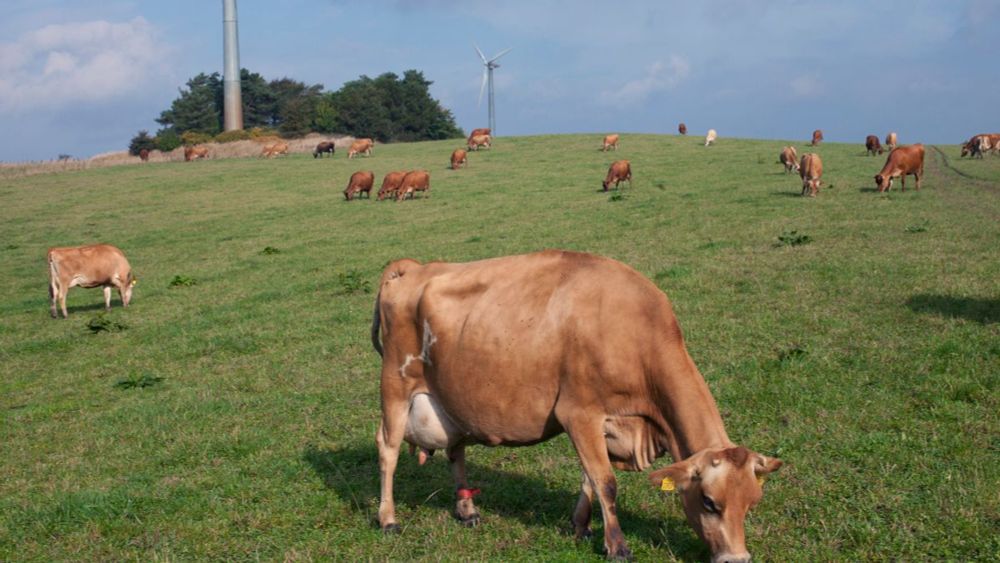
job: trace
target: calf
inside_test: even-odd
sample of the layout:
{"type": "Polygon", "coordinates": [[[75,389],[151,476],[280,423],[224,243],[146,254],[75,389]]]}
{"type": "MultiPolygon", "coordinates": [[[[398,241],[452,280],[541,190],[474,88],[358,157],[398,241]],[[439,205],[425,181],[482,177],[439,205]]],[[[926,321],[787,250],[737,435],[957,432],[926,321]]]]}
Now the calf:
{"type": "Polygon", "coordinates": [[[430,185],[429,174],[426,170],[415,170],[406,174],[401,181],[397,193],[397,201],[401,201],[409,196],[412,200],[416,192],[424,192],[428,198],[429,196],[430,185]]]}
{"type": "Polygon", "coordinates": [[[896,132],[891,132],[886,135],[885,143],[889,151],[891,151],[896,148],[897,144],[897,136],[896,132]]]}
{"type": "Polygon", "coordinates": [[[75,247],[61,247],[49,249],[47,255],[50,277],[49,293],[51,301],[51,317],[57,318],[57,300],[61,309],[63,318],[67,318],[66,297],[69,289],[75,286],[87,288],[103,287],[106,309],[111,310],[111,288],[116,287],[124,307],[129,306],[133,286],[137,283],[129,263],[121,250],[113,246],[104,244],[75,247]]]}
{"type": "Polygon", "coordinates": [[[717,138],[717,134],[714,129],[710,129],[706,135],[705,140],[705,147],[709,146],[715,142],[717,138]]]}
{"type": "Polygon", "coordinates": [[[604,136],[602,151],[605,152],[612,148],[617,151],[618,147],[619,135],[617,134],[612,134],[604,136]]]}
{"type": "Polygon", "coordinates": [[[683,123],[680,123],[678,127],[678,131],[680,135],[686,135],[687,133],[687,128],[686,124],[682,122],[683,123]]]}
{"type": "Polygon", "coordinates": [[[314,150],[313,154],[314,158],[321,158],[323,154],[328,154],[333,157],[335,153],[335,143],[330,141],[323,141],[318,144],[314,150]]]}
{"type": "Polygon", "coordinates": [[[813,132],[812,136],[811,145],[814,146],[818,146],[824,139],[823,134],[821,130],[818,129],[813,132]]]}
{"type": "Polygon", "coordinates": [[[865,154],[873,156],[877,154],[876,153],[880,155],[883,154],[883,149],[880,142],[879,138],[875,135],[868,135],[865,142],[867,153],[865,154]]]}
{"type": "Polygon", "coordinates": [[[349,148],[348,158],[350,159],[359,154],[363,154],[366,156],[371,156],[373,148],[374,142],[371,138],[362,138],[354,141],[349,148]]]}
{"type": "Polygon", "coordinates": [[[147,162],[149,159],[150,153],[151,152],[147,149],[144,148],[139,151],[139,155],[138,155],[142,162],[147,162]]]}
{"type": "Polygon", "coordinates": [[[631,187],[631,177],[632,179],[630,164],[629,160],[619,160],[612,163],[609,168],[606,178],[602,183],[603,191],[607,192],[613,181],[617,190],[619,185],[622,181],[628,181],[630,189],[631,187]]]}
{"type": "Polygon", "coordinates": [[[789,173],[793,170],[798,171],[800,167],[799,166],[797,151],[793,146],[788,146],[783,148],[779,156],[779,161],[784,165],[785,173],[789,173]]]}
{"type": "Polygon", "coordinates": [[[460,166],[465,165],[467,166],[467,154],[466,150],[462,149],[455,149],[451,156],[451,168],[454,170],[458,169],[460,166]]]}
{"type": "Polygon", "coordinates": [[[370,171],[359,171],[352,174],[348,184],[344,191],[344,196],[347,201],[351,201],[357,194],[365,193],[369,199],[374,180],[374,174],[370,171]]]}
{"type": "Polygon", "coordinates": [[[491,139],[490,135],[486,134],[481,134],[470,137],[468,144],[468,149],[478,151],[479,147],[483,146],[488,149],[492,148],[491,147],[491,139]]]}
{"type": "Polygon", "coordinates": [[[887,191],[891,188],[893,178],[900,177],[903,191],[905,191],[905,177],[911,174],[916,177],[916,189],[919,190],[921,177],[923,176],[924,158],[924,147],[921,143],[907,146],[900,146],[890,152],[884,167],[875,177],[879,193],[887,191]]]}
{"type": "Polygon", "coordinates": [[[288,155],[289,145],[283,141],[279,141],[264,146],[261,157],[268,158],[279,155],[288,155]]]}
{"type": "Polygon", "coordinates": [[[406,171],[397,171],[388,173],[385,175],[380,189],[377,196],[377,200],[381,201],[386,198],[393,198],[398,190],[400,184],[407,173],[406,171]]]}
{"type": "Polygon", "coordinates": [[[472,138],[481,135],[491,135],[491,128],[477,128],[472,130],[467,139],[467,143],[471,143],[472,138]]]}
{"type": "Polygon", "coordinates": [[[191,161],[203,158],[208,158],[208,148],[203,146],[185,146],[184,151],[184,157],[185,161],[191,161]]]}
{"type": "Polygon", "coordinates": [[[802,181],[802,196],[806,196],[808,191],[809,197],[815,197],[821,184],[822,168],[822,162],[818,154],[812,153],[808,153],[803,155],[800,163],[799,170],[802,181]]]}

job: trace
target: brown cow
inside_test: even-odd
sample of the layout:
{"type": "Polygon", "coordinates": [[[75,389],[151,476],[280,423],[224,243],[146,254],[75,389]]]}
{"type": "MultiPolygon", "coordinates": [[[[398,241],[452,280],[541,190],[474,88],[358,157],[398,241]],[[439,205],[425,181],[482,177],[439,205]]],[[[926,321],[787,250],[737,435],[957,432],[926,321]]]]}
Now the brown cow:
{"type": "Polygon", "coordinates": [[[374,181],[374,174],[370,171],[357,171],[350,177],[349,182],[343,193],[347,201],[351,201],[355,196],[365,192],[369,200],[374,181]]]}
{"type": "Polygon", "coordinates": [[[322,158],[322,154],[329,154],[331,157],[335,155],[335,143],[330,141],[324,141],[319,143],[318,143],[313,153],[314,158],[322,158]]]}
{"type": "Polygon", "coordinates": [[[478,151],[480,146],[485,146],[485,148],[490,149],[491,147],[491,136],[487,134],[480,134],[471,137],[468,141],[468,149],[478,151]]]}
{"type": "Polygon", "coordinates": [[[890,152],[897,147],[897,141],[898,140],[896,132],[891,132],[886,135],[885,143],[887,148],[890,152]]]}
{"type": "Polygon", "coordinates": [[[919,190],[920,180],[923,175],[924,159],[924,146],[919,144],[900,146],[890,152],[884,167],[875,177],[879,193],[887,191],[891,188],[893,178],[900,177],[903,191],[905,191],[905,176],[911,174],[916,177],[916,189],[919,190]]]}
{"type": "Polygon", "coordinates": [[[812,153],[807,153],[802,156],[799,167],[800,176],[802,180],[802,190],[801,195],[806,197],[807,193],[811,197],[816,197],[821,184],[821,178],[823,170],[822,162],[818,154],[812,153]]]}
{"type": "Polygon", "coordinates": [[[602,183],[603,191],[607,192],[613,181],[617,190],[619,185],[622,181],[628,181],[630,189],[632,185],[631,180],[632,176],[629,160],[619,160],[612,163],[609,168],[606,178],[602,183]]]}
{"type": "Polygon", "coordinates": [[[133,287],[137,281],[133,274],[129,263],[122,251],[114,246],[103,244],[85,246],[49,248],[47,255],[50,275],[49,293],[51,301],[51,317],[57,318],[57,300],[61,309],[63,318],[67,318],[66,297],[70,288],[77,286],[86,288],[103,287],[106,309],[111,310],[111,287],[117,288],[124,308],[130,304],[133,287]]]}
{"type": "Polygon", "coordinates": [[[452,170],[457,170],[460,166],[465,165],[467,166],[467,154],[466,150],[462,149],[455,149],[452,154],[450,161],[452,170]]]}
{"type": "Polygon", "coordinates": [[[289,145],[283,141],[279,141],[263,146],[261,157],[268,158],[279,155],[288,155],[289,145]]]}
{"type": "Polygon", "coordinates": [[[1000,134],[977,134],[970,138],[962,147],[961,156],[964,157],[971,154],[974,157],[982,158],[985,152],[1000,153],[1000,134]]]}
{"type": "Polygon", "coordinates": [[[374,144],[373,140],[369,138],[362,138],[354,141],[349,148],[348,156],[349,160],[358,154],[363,154],[366,156],[371,156],[374,144]]]}
{"type": "Polygon", "coordinates": [[[823,134],[821,130],[818,129],[813,132],[812,136],[811,145],[814,146],[818,146],[824,139],[823,134]]]}
{"type": "Polygon", "coordinates": [[[445,449],[457,490],[456,514],[466,524],[480,519],[465,472],[465,446],[528,446],[567,432],[583,468],[581,492],[571,520],[578,539],[589,535],[593,499],[597,496],[604,523],[604,545],[608,558],[625,559],[631,557],[617,518],[617,482],[612,468],[642,472],[668,452],[675,463],[651,472],[649,479],[657,489],[678,491],[689,522],[708,545],[715,561],[749,561],[744,528],[746,512],[761,500],[763,477],[783,464],[731,442],[711,392],[688,353],[669,300],[655,285],[624,264],[594,255],[552,250],[466,263],[395,261],[382,273],[371,333],[373,345],[382,357],[380,396],[382,415],[376,435],[381,485],[378,519],[384,532],[400,532],[393,499],[393,478],[403,441],[426,450],[445,449]]]}
{"type": "Polygon", "coordinates": [[[477,128],[472,130],[472,131],[467,138],[467,144],[472,142],[473,137],[480,135],[487,135],[487,136],[491,135],[491,128],[477,128]]]}
{"type": "Polygon", "coordinates": [[[602,151],[605,152],[611,148],[617,151],[618,147],[619,136],[620,135],[616,134],[605,135],[603,142],[602,151]]]}
{"type": "Polygon", "coordinates": [[[185,161],[191,161],[203,158],[208,158],[209,152],[207,147],[201,146],[184,146],[184,157],[185,161]]]}
{"type": "Polygon", "coordinates": [[[865,144],[867,152],[866,155],[876,156],[876,153],[880,155],[883,154],[883,149],[880,142],[879,138],[875,135],[867,135],[865,144]]]}
{"type": "Polygon", "coordinates": [[[408,195],[411,199],[415,197],[415,192],[424,192],[429,199],[430,183],[429,173],[424,170],[415,170],[407,173],[401,181],[397,190],[397,201],[405,200],[408,195]]]}
{"type": "Polygon", "coordinates": [[[782,150],[779,156],[779,162],[784,165],[785,173],[789,173],[793,170],[799,171],[799,163],[796,149],[792,146],[785,146],[782,150]]]}
{"type": "Polygon", "coordinates": [[[377,200],[381,201],[386,198],[393,198],[398,190],[400,184],[407,173],[406,171],[397,171],[388,173],[385,175],[381,186],[377,196],[377,200]]]}
{"type": "Polygon", "coordinates": [[[146,162],[149,160],[150,152],[148,149],[142,148],[139,152],[138,156],[142,162],[146,162]]]}
{"type": "Polygon", "coordinates": [[[686,135],[687,133],[687,128],[686,124],[682,122],[683,123],[680,123],[678,127],[678,131],[680,135],[686,135]]]}

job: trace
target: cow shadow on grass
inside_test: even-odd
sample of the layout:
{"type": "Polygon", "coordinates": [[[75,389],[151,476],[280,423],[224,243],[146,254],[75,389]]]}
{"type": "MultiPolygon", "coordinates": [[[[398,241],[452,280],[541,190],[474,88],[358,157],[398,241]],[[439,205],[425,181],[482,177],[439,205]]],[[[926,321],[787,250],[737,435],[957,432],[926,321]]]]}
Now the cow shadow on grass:
{"type": "MultiPolygon", "coordinates": [[[[467,473],[471,486],[484,489],[476,503],[484,517],[481,526],[490,526],[490,515],[520,520],[524,525],[557,528],[568,538],[574,535],[570,519],[579,494],[578,487],[553,488],[552,484],[533,476],[474,463],[475,447],[467,452],[467,473]]],[[[378,454],[373,444],[369,447],[349,446],[333,450],[308,446],[302,456],[322,480],[324,484],[355,510],[366,515],[376,527],[379,493],[378,454]]],[[[394,498],[400,523],[405,527],[407,513],[423,505],[452,514],[455,506],[453,490],[454,486],[444,453],[439,451],[423,467],[417,464],[416,457],[407,455],[404,443],[394,479],[394,498]]],[[[662,520],[651,518],[619,505],[618,518],[625,534],[656,548],[667,546],[673,555],[683,561],[705,561],[710,553],[683,518],[672,516],[662,520]]],[[[592,522],[593,535],[588,541],[595,553],[603,555],[603,528],[599,506],[595,500],[592,522]]],[[[671,498],[663,498],[661,502],[680,502],[671,498]]],[[[456,519],[454,526],[461,525],[456,519]]]]}
{"type": "Polygon", "coordinates": [[[780,191],[772,191],[771,194],[773,196],[790,197],[801,198],[801,190],[782,190],[780,191]]]}
{"type": "Polygon", "coordinates": [[[936,314],[947,317],[956,318],[963,318],[983,324],[991,324],[1000,322],[1000,299],[993,299],[961,297],[933,294],[918,294],[912,296],[906,301],[906,305],[915,312],[936,314]]]}

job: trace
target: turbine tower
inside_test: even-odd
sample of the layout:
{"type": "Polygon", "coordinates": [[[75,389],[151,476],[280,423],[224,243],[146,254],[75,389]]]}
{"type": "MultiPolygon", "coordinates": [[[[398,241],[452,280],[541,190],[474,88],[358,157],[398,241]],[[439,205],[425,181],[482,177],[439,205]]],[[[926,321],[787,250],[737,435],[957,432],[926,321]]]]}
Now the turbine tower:
{"type": "Polygon", "coordinates": [[[241,78],[239,60],[239,51],[236,0],[223,0],[224,32],[224,105],[223,109],[224,121],[224,131],[239,130],[243,129],[243,121],[241,95],[241,78]]]}
{"type": "Polygon", "coordinates": [[[496,136],[494,93],[493,70],[501,65],[495,62],[513,48],[507,48],[488,60],[479,48],[474,43],[474,46],[484,65],[484,73],[477,107],[481,105],[484,88],[488,85],[489,94],[488,101],[488,120],[492,135],[496,136]]]}

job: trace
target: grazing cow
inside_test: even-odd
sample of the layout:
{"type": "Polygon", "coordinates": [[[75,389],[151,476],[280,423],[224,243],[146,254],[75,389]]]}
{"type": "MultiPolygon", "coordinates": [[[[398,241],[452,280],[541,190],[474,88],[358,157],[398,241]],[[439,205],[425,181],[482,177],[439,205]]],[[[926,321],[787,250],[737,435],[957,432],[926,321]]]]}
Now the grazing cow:
{"type": "Polygon", "coordinates": [[[280,155],[288,155],[289,145],[283,141],[278,141],[273,143],[265,145],[262,150],[262,157],[267,158],[280,155]]]}
{"type": "Polygon", "coordinates": [[[377,200],[381,201],[386,198],[394,198],[400,184],[407,173],[406,171],[396,171],[388,173],[385,175],[381,186],[377,196],[377,200]]]}
{"type": "Polygon", "coordinates": [[[137,281],[133,274],[129,263],[122,251],[114,246],[102,244],[84,246],[52,248],[48,250],[47,257],[50,275],[49,293],[51,301],[51,317],[57,318],[57,300],[61,309],[63,318],[67,318],[66,297],[69,289],[75,286],[87,288],[103,287],[106,309],[111,310],[111,287],[117,288],[124,308],[130,304],[133,287],[137,281]]]}
{"type": "Polygon", "coordinates": [[[139,157],[142,162],[147,162],[149,159],[150,153],[151,152],[147,149],[144,148],[139,151],[139,157]]]}
{"type": "Polygon", "coordinates": [[[477,524],[479,516],[466,475],[465,448],[470,445],[528,446],[567,432],[583,469],[581,492],[571,519],[577,538],[588,537],[595,495],[604,521],[604,546],[609,559],[631,558],[617,516],[617,482],[612,468],[642,472],[668,452],[675,462],[650,473],[649,480],[659,490],[677,490],[690,524],[708,545],[714,561],[749,561],[743,523],[748,510],[761,501],[763,478],[783,463],[730,442],[712,393],[688,353],[669,300],[652,282],[622,263],[594,255],[553,250],[466,263],[421,263],[405,259],[390,263],[381,276],[371,332],[373,345],[382,357],[380,396],[382,415],[376,435],[381,485],[378,519],[384,532],[400,532],[393,497],[393,478],[403,441],[427,451],[445,448],[457,490],[456,514],[463,523],[477,524]]]}
{"type": "Polygon", "coordinates": [[[611,134],[605,136],[603,142],[602,151],[605,152],[612,148],[613,148],[616,152],[618,148],[619,134],[611,134]]]}
{"type": "Polygon", "coordinates": [[[875,177],[879,193],[890,190],[894,177],[901,177],[902,191],[905,191],[905,176],[911,174],[916,177],[916,189],[919,190],[921,177],[923,176],[924,158],[924,146],[919,144],[900,146],[890,152],[884,167],[875,177]]]}
{"type": "Polygon", "coordinates": [[[705,140],[705,147],[709,146],[715,142],[717,138],[717,134],[714,129],[710,129],[706,135],[705,140]]]}
{"type": "Polygon", "coordinates": [[[488,149],[492,148],[491,147],[491,136],[487,134],[479,134],[469,138],[468,145],[468,149],[478,151],[479,147],[483,146],[488,149]]]}
{"type": "Polygon", "coordinates": [[[355,196],[364,193],[370,200],[370,195],[374,181],[374,174],[370,171],[357,171],[350,177],[349,182],[343,193],[347,201],[351,201],[355,196]]]}
{"type": "Polygon", "coordinates": [[[373,140],[369,138],[362,138],[354,141],[349,148],[348,158],[350,159],[359,154],[363,154],[366,156],[371,156],[374,144],[373,140]]]}
{"type": "Polygon", "coordinates": [[[491,128],[477,128],[472,130],[467,139],[467,144],[472,142],[473,137],[480,135],[491,135],[491,128]]]}
{"type": "Polygon", "coordinates": [[[424,170],[415,170],[407,173],[401,181],[397,190],[397,201],[405,200],[408,195],[411,199],[415,197],[415,192],[424,192],[429,199],[430,184],[429,173],[424,170]]]}
{"type": "Polygon", "coordinates": [[[990,151],[995,148],[991,142],[991,135],[987,135],[979,135],[972,144],[972,156],[982,159],[985,153],[990,151]]]}
{"type": "Polygon", "coordinates": [[[890,152],[897,147],[897,132],[891,132],[886,135],[885,143],[887,148],[890,152]]]}
{"type": "Polygon", "coordinates": [[[821,130],[817,129],[812,134],[811,146],[818,146],[824,139],[823,134],[821,130]]]}
{"type": "Polygon", "coordinates": [[[629,160],[619,160],[612,163],[609,168],[606,178],[602,183],[603,191],[607,192],[613,181],[617,190],[619,185],[622,181],[628,181],[630,189],[632,176],[629,160]]]}
{"type": "Polygon", "coordinates": [[[973,135],[967,142],[963,144],[961,151],[961,157],[965,157],[971,154],[973,154],[978,144],[980,135],[973,135]]]}
{"type": "Polygon", "coordinates": [[[678,127],[678,131],[680,135],[686,135],[687,133],[687,127],[685,123],[681,122],[678,127]]]}
{"type": "Polygon", "coordinates": [[[883,149],[879,139],[876,135],[867,135],[865,145],[866,145],[867,155],[876,156],[876,152],[879,155],[883,154],[883,149]]]}
{"type": "Polygon", "coordinates": [[[455,149],[451,156],[451,168],[456,171],[460,166],[465,165],[467,166],[467,154],[466,150],[462,149],[455,149]]]}
{"type": "Polygon", "coordinates": [[[823,168],[821,159],[818,154],[812,153],[807,153],[802,156],[799,169],[800,176],[802,180],[802,190],[801,195],[806,197],[807,193],[811,197],[815,197],[820,187],[823,168]]]}
{"type": "Polygon", "coordinates": [[[783,148],[779,156],[779,161],[784,165],[785,173],[790,173],[792,170],[799,171],[799,161],[796,149],[792,146],[788,146],[783,148]]]}
{"type": "Polygon", "coordinates": [[[335,143],[330,141],[324,141],[319,143],[318,143],[313,153],[314,158],[322,158],[323,153],[327,153],[331,156],[335,156],[335,143]]]}
{"type": "Polygon", "coordinates": [[[203,158],[208,158],[209,153],[207,147],[201,146],[184,146],[184,155],[185,161],[191,161],[203,158]]]}

